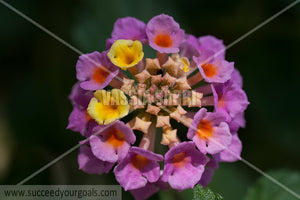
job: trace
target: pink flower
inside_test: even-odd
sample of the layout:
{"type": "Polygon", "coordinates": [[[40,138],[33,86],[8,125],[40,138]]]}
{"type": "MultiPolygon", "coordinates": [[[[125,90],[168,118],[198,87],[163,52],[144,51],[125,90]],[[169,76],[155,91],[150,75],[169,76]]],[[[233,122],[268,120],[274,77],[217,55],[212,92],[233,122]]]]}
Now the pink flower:
{"type": "Polygon", "coordinates": [[[77,80],[81,81],[80,85],[83,89],[88,90],[98,90],[102,89],[108,85],[114,77],[118,74],[119,70],[119,68],[113,65],[108,58],[106,52],[102,52],[101,54],[98,52],[92,52],[94,53],[87,54],[80,56],[76,66],[77,76],[77,80]]]}
{"type": "Polygon", "coordinates": [[[172,148],[165,154],[165,163],[163,175],[162,180],[169,182],[170,186],[174,189],[181,190],[192,188],[199,182],[204,171],[204,167],[208,160],[206,156],[197,150],[193,142],[183,142],[172,148]]]}
{"type": "Polygon", "coordinates": [[[157,181],[160,177],[160,168],[158,162],[163,160],[163,156],[154,153],[138,147],[131,147],[128,154],[126,158],[124,159],[115,167],[114,172],[117,180],[122,186],[126,190],[132,190],[141,188],[145,186],[148,182],[153,183],[157,181]]]}
{"type": "Polygon", "coordinates": [[[205,36],[203,36],[198,38],[199,44],[199,50],[202,52],[206,50],[212,50],[214,53],[214,57],[217,59],[224,60],[225,58],[225,45],[224,45],[222,40],[216,38],[216,37],[209,35],[205,36]]]}
{"type": "Polygon", "coordinates": [[[219,83],[223,83],[230,79],[234,68],[234,63],[232,62],[228,62],[224,60],[218,59],[214,59],[214,52],[209,50],[202,52],[199,57],[193,57],[194,62],[196,63],[201,74],[205,80],[205,81],[210,83],[212,82],[219,83]]]}
{"type": "Polygon", "coordinates": [[[69,123],[67,127],[67,128],[76,132],[80,132],[82,134],[81,135],[85,136],[88,127],[93,121],[91,117],[87,114],[87,109],[86,111],[89,102],[93,95],[94,94],[90,91],[85,90],[80,87],[80,81],[73,86],[71,93],[69,97],[73,105],[73,110],[69,116],[69,123]]]}
{"type": "Polygon", "coordinates": [[[92,133],[92,137],[91,135],[89,141],[93,154],[100,160],[109,162],[113,163],[121,160],[126,157],[131,144],[135,143],[135,136],[132,130],[128,127],[121,121],[116,121],[111,125],[97,126],[93,128],[92,133]]]}
{"type": "Polygon", "coordinates": [[[242,82],[241,77],[238,72],[238,71],[235,70],[231,79],[225,83],[221,84],[213,84],[213,90],[215,105],[215,110],[223,113],[226,115],[227,121],[231,121],[231,118],[235,118],[236,122],[237,123],[241,125],[244,123],[240,120],[243,120],[243,115],[240,113],[243,113],[246,109],[249,104],[246,93],[242,89],[242,82]]]}
{"type": "Polygon", "coordinates": [[[154,194],[158,192],[160,190],[158,189],[168,190],[168,184],[161,179],[162,177],[162,172],[164,171],[161,171],[161,176],[159,180],[157,182],[151,183],[148,182],[144,187],[138,189],[130,190],[130,193],[134,196],[135,200],[145,200],[152,196],[154,194]]]}
{"type": "Polygon", "coordinates": [[[232,140],[229,146],[221,152],[220,151],[219,158],[221,162],[234,162],[242,159],[240,157],[242,149],[242,144],[236,132],[232,136],[232,140]]]}
{"type": "Polygon", "coordinates": [[[186,136],[193,141],[201,152],[205,154],[207,153],[211,154],[215,154],[220,152],[226,148],[231,142],[231,135],[228,124],[225,122],[226,118],[222,113],[216,112],[213,113],[209,112],[204,108],[201,108],[196,114],[186,136]]]}
{"type": "Polygon", "coordinates": [[[79,169],[87,173],[92,174],[99,174],[108,173],[111,169],[113,167],[114,163],[105,162],[100,160],[94,156],[91,150],[87,145],[82,145],[79,150],[78,159],[79,169]]]}
{"type": "MultiPolygon", "coordinates": [[[[196,54],[200,54],[207,50],[213,52],[213,54],[212,56],[219,60],[224,60],[225,58],[225,45],[224,45],[222,40],[218,39],[215,37],[210,35],[204,36],[197,38],[195,36],[188,34],[186,36],[186,43],[190,44],[183,47],[186,52],[193,52],[195,51],[191,49],[196,49],[197,51],[197,53],[193,53],[194,56],[199,56],[196,54]]],[[[192,55],[190,55],[186,57],[190,57],[192,55]]]]}
{"type": "Polygon", "coordinates": [[[143,22],[135,18],[131,17],[124,17],[126,18],[121,18],[116,21],[112,32],[112,39],[116,40],[120,39],[137,40],[142,41],[143,43],[147,42],[146,28],[146,24],[143,22]]]}
{"type": "Polygon", "coordinates": [[[163,14],[162,14],[152,18],[148,23],[146,29],[146,33],[148,37],[149,41],[149,45],[154,49],[161,53],[177,53],[179,50],[180,43],[183,41],[184,37],[184,32],[181,28],[180,30],[179,23],[175,22],[173,18],[167,15],[163,14]]]}
{"type": "Polygon", "coordinates": [[[205,167],[204,173],[203,173],[201,178],[199,182],[197,183],[200,184],[204,187],[206,187],[211,181],[214,174],[215,170],[219,168],[218,161],[214,158],[209,158],[209,160],[205,167]]]}

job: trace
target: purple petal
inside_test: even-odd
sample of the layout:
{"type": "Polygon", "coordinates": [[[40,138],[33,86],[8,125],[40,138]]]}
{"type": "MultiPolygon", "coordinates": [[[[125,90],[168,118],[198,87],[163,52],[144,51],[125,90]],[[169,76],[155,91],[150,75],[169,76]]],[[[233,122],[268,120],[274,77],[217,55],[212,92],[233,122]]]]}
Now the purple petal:
{"type": "Polygon", "coordinates": [[[207,154],[207,140],[201,139],[203,138],[198,137],[198,135],[195,135],[192,139],[192,140],[199,150],[201,152],[204,154],[207,154]]]}
{"type": "Polygon", "coordinates": [[[106,52],[102,52],[100,55],[100,53],[95,51],[95,52],[89,54],[85,54],[80,56],[76,66],[77,75],[77,79],[82,82],[80,85],[83,89],[88,90],[98,90],[102,89],[108,85],[114,77],[118,74],[119,70],[119,68],[113,65],[108,58],[106,52]]]}
{"type": "Polygon", "coordinates": [[[86,131],[88,122],[87,115],[85,110],[81,110],[76,107],[74,107],[73,110],[70,115],[68,121],[69,119],[69,125],[68,123],[67,129],[69,129],[75,132],[79,132],[80,134],[84,136],[86,131]]]}
{"type": "Polygon", "coordinates": [[[165,154],[165,164],[164,168],[163,179],[168,181],[171,187],[178,190],[183,190],[189,188],[193,188],[199,181],[201,177],[204,170],[204,167],[207,162],[207,157],[196,149],[193,142],[183,142],[172,148],[165,154]],[[182,155],[185,157],[175,163],[174,164],[174,159],[178,158],[177,155],[182,155]]]}
{"type": "Polygon", "coordinates": [[[157,182],[160,177],[160,167],[158,163],[159,162],[150,162],[149,164],[142,169],[141,168],[142,175],[146,177],[149,182],[152,183],[157,182]]]}
{"type": "Polygon", "coordinates": [[[188,59],[192,59],[194,56],[197,57],[200,55],[199,52],[199,44],[197,38],[195,36],[191,35],[187,34],[189,35],[186,35],[186,39],[185,41],[181,43],[180,48],[180,56],[190,58],[188,59]]]}
{"type": "Polygon", "coordinates": [[[219,112],[207,112],[205,118],[206,120],[210,122],[212,126],[216,126],[220,124],[221,122],[225,122],[226,121],[226,117],[223,113],[219,112]]]}
{"type": "Polygon", "coordinates": [[[207,147],[206,149],[208,153],[213,154],[219,153],[219,152],[228,147],[229,144],[231,143],[232,137],[230,133],[229,127],[228,127],[227,123],[223,122],[217,127],[214,127],[214,129],[211,137],[209,139],[208,137],[207,147]]]}
{"type": "Polygon", "coordinates": [[[114,122],[114,127],[119,130],[120,130],[126,139],[130,144],[133,144],[136,140],[135,134],[134,133],[131,128],[129,128],[124,122],[117,120],[119,121],[114,122]]]}
{"type": "Polygon", "coordinates": [[[198,39],[193,35],[187,34],[186,37],[186,41],[193,46],[198,50],[200,49],[200,45],[198,39]]]}
{"type": "Polygon", "coordinates": [[[81,81],[85,81],[91,77],[94,73],[94,71],[98,66],[102,66],[103,65],[101,59],[102,59],[102,55],[99,52],[95,51],[95,52],[87,54],[81,55],[78,60],[76,66],[77,75],[76,75],[78,80],[81,81]]]}
{"type": "Polygon", "coordinates": [[[200,72],[203,77],[207,82],[212,83],[212,82],[219,83],[223,83],[230,79],[234,68],[234,63],[232,62],[228,62],[224,60],[216,60],[211,63],[205,64],[201,66],[198,66],[200,72]],[[213,68],[214,68],[212,71],[210,70],[213,68]]]}
{"type": "Polygon", "coordinates": [[[69,94],[69,98],[71,101],[73,106],[75,106],[79,109],[81,110],[85,110],[87,108],[91,98],[93,97],[93,92],[91,91],[85,90],[80,87],[80,82],[78,82],[73,86],[70,96],[69,94]]]}
{"type": "Polygon", "coordinates": [[[244,116],[244,112],[239,112],[241,113],[236,114],[229,123],[229,125],[231,133],[237,132],[240,127],[244,128],[246,124],[246,122],[244,116]]]}
{"type": "Polygon", "coordinates": [[[159,154],[153,153],[152,151],[148,151],[144,149],[138,147],[132,146],[134,147],[131,147],[130,151],[134,153],[139,154],[145,157],[146,157],[151,160],[156,161],[163,161],[163,156],[159,154]]]}
{"type": "Polygon", "coordinates": [[[146,27],[146,24],[143,22],[135,18],[131,17],[124,17],[126,18],[121,18],[116,21],[112,32],[112,39],[116,40],[121,39],[138,40],[144,43],[147,41],[147,36],[145,31],[146,27]]]}
{"type": "Polygon", "coordinates": [[[202,72],[203,70],[201,66],[207,63],[213,62],[214,58],[214,52],[210,50],[205,50],[207,51],[203,51],[199,56],[195,56],[193,57],[193,61],[198,65],[199,71],[201,67],[202,72]]]}
{"type": "Polygon", "coordinates": [[[158,165],[157,161],[162,161],[163,157],[161,155],[142,149],[138,147],[132,147],[129,151],[128,155],[115,167],[114,172],[117,180],[122,186],[126,190],[132,190],[141,188],[145,186],[148,182],[154,182],[158,180],[160,176],[159,163],[158,165]],[[139,160],[140,156],[142,156],[143,160],[139,160]]]}
{"type": "Polygon", "coordinates": [[[125,158],[127,154],[131,144],[135,143],[135,136],[132,130],[121,121],[116,121],[111,125],[101,126],[97,126],[93,128],[92,133],[90,139],[90,144],[93,152],[95,156],[101,160],[111,162],[116,162],[121,160],[125,158]]]}
{"type": "Polygon", "coordinates": [[[227,122],[231,121],[231,117],[227,111],[226,106],[225,108],[226,103],[224,93],[225,95],[226,90],[225,89],[225,84],[211,84],[212,88],[213,95],[214,99],[215,111],[221,112],[222,113],[226,116],[226,120],[227,122]]]}
{"type": "Polygon", "coordinates": [[[115,40],[115,39],[110,38],[106,40],[106,48],[107,50],[110,49],[115,40]]]}
{"type": "Polygon", "coordinates": [[[117,147],[116,151],[118,156],[118,159],[119,161],[124,159],[126,157],[131,146],[128,142],[126,142],[122,145],[117,147]]]}
{"type": "Polygon", "coordinates": [[[159,187],[155,184],[151,183],[147,183],[146,186],[143,187],[139,189],[131,190],[130,189],[130,193],[134,196],[135,200],[145,200],[152,196],[154,194],[158,192],[159,191],[159,187]]]}
{"type": "Polygon", "coordinates": [[[196,134],[198,125],[200,122],[205,116],[207,112],[208,111],[204,108],[201,108],[195,115],[190,127],[188,130],[187,137],[190,139],[192,139],[195,135],[196,134]]]}
{"type": "Polygon", "coordinates": [[[80,169],[87,173],[92,174],[99,174],[108,173],[113,166],[113,163],[104,162],[100,160],[97,159],[92,153],[89,147],[85,145],[83,146],[81,146],[79,150],[78,159],[79,169],[80,169]]]}
{"type": "MultiPolygon", "coordinates": [[[[237,120],[232,124],[230,125],[233,130],[237,131],[238,127],[236,126],[243,126],[246,124],[245,123],[242,112],[244,112],[247,107],[249,103],[246,93],[239,86],[241,79],[240,81],[237,77],[235,81],[235,84],[233,80],[227,81],[226,83],[220,84],[213,84],[213,93],[215,101],[215,110],[221,112],[225,113],[227,116],[227,122],[231,122],[233,120],[237,120]],[[239,115],[239,117],[235,118],[236,115],[239,115]]],[[[236,74],[235,72],[235,76],[237,76],[236,74]]]]}
{"type": "Polygon", "coordinates": [[[230,145],[224,150],[220,153],[220,161],[223,162],[234,162],[242,159],[240,157],[242,149],[242,144],[239,138],[238,137],[237,133],[234,133],[232,136],[232,140],[230,145]]]}
{"type": "Polygon", "coordinates": [[[214,51],[215,54],[217,59],[225,59],[225,44],[224,46],[223,41],[218,39],[213,36],[207,35],[208,36],[203,36],[198,38],[199,44],[200,42],[199,48],[201,51],[210,50],[214,51]]]}
{"type": "Polygon", "coordinates": [[[146,29],[146,33],[148,37],[149,43],[150,46],[161,53],[175,53],[179,52],[179,47],[184,38],[184,31],[180,28],[178,23],[174,21],[174,19],[170,16],[163,14],[162,14],[152,18],[148,23],[146,29]]]}
{"type": "Polygon", "coordinates": [[[143,187],[147,184],[147,180],[142,174],[140,171],[133,167],[132,167],[130,163],[132,156],[126,158],[114,168],[114,172],[116,179],[125,190],[125,191],[129,190],[138,189],[143,187]]]}
{"type": "Polygon", "coordinates": [[[226,117],[223,113],[217,112],[212,113],[208,112],[205,108],[201,108],[196,114],[189,128],[188,132],[187,137],[193,141],[201,152],[205,154],[207,153],[214,154],[219,152],[226,148],[230,143],[231,141],[231,136],[229,128],[227,124],[226,122],[225,124],[226,117]],[[197,133],[197,128],[198,130],[199,123],[202,123],[202,121],[209,123],[206,125],[210,127],[203,127],[206,129],[208,128],[211,133],[207,135],[204,135],[204,137],[200,137],[197,133]]]}
{"type": "Polygon", "coordinates": [[[246,93],[241,89],[235,89],[237,90],[232,90],[228,91],[225,95],[226,104],[226,108],[232,117],[236,115],[238,113],[245,111],[247,107],[249,104],[246,93]]]}
{"type": "Polygon", "coordinates": [[[116,153],[116,151],[113,146],[110,145],[102,141],[100,137],[92,135],[90,138],[90,143],[93,154],[99,159],[103,161],[112,162],[117,162],[118,158],[118,156],[116,153]]]}
{"type": "Polygon", "coordinates": [[[204,172],[202,175],[201,179],[198,184],[200,184],[204,187],[206,187],[211,181],[214,174],[214,171],[219,168],[218,163],[215,159],[210,159],[208,163],[206,164],[204,172]]]}
{"type": "Polygon", "coordinates": [[[232,76],[230,81],[234,83],[232,84],[236,84],[237,87],[242,88],[243,86],[243,81],[242,76],[241,76],[239,71],[236,69],[234,69],[234,70],[231,76],[232,76]]]}

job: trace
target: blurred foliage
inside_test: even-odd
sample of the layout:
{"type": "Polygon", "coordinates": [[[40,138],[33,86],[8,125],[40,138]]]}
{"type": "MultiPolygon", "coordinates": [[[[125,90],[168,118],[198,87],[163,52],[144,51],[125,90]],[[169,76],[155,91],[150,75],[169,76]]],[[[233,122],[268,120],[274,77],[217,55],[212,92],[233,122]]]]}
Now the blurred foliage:
{"type": "Polygon", "coordinates": [[[193,193],[194,195],[193,200],[223,200],[222,196],[218,194],[216,194],[208,188],[204,188],[200,185],[196,185],[193,189],[193,193]]]}
{"type": "MultiPolygon", "coordinates": [[[[263,176],[248,190],[245,200],[264,200],[268,199],[277,200],[287,200],[300,199],[293,195],[289,192],[275,184],[267,178],[263,176]]],[[[299,196],[300,192],[300,173],[298,172],[287,170],[282,170],[271,171],[267,173],[269,175],[288,188],[294,192],[299,196]]]]}
{"type": "MultiPolygon", "coordinates": [[[[0,4],[1,29],[0,34],[0,63],[1,71],[0,88],[1,116],[5,117],[6,126],[14,141],[5,143],[12,149],[7,160],[5,174],[0,184],[15,184],[78,143],[82,138],[79,134],[65,129],[72,107],[67,97],[76,80],[75,66],[79,55],[57,41],[0,4]]],[[[244,77],[244,88],[251,103],[246,112],[247,128],[238,131],[243,144],[243,157],[263,170],[278,168],[287,168],[299,170],[300,162],[300,150],[299,146],[300,136],[298,127],[300,107],[295,103],[300,96],[299,76],[300,72],[298,57],[300,50],[300,6],[297,5],[228,50],[226,56],[229,61],[234,61],[236,67],[244,77]]],[[[133,16],[146,22],[157,14],[165,13],[173,16],[187,32],[198,36],[210,34],[222,39],[227,45],[292,2],[294,0],[226,0],[214,0],[210,1],[198,0],[153,0],[149,1],[125,0],[68,0],[62,1],[12,0],[8,2],[83,52],[101,51],[105,50],[105,40],[110,36],[115,20],[120,17],[133,16]]],[[[117,184],[112,173],[100,176],[86,174],[78,170],[77,161],[77,152],[74,152],[31,180],[27,184],[117,184]]],[[[248,187],[259,177],[258,173],[241,162],[221,164],[209,186],[214,191],[221,194],[225,199],[240,200],[245,196],[248,187]]],[[[178,200],[193,198],[192,189],[181,192],[171,190],[159,192],[150,199],[178,200]]],[[[124,192],[123,199],[133,199],[128,192],[124,192]]],[[[184,131],[183,126],[180,131],[184,131]]]]}
{"type": "Polygon", "coordinates": [[[235,199],[239,200],[243,198],[247,190],[247,189],[252,182],[252,178],[258,176],[258,174],[243,163],[241,162],[238,162],[234,163],[221,163],[219,167],[220,168],[216,170],[212,181],[208,186],[210,188],[215,192],[221,194],[224,199],[235,199]]]}

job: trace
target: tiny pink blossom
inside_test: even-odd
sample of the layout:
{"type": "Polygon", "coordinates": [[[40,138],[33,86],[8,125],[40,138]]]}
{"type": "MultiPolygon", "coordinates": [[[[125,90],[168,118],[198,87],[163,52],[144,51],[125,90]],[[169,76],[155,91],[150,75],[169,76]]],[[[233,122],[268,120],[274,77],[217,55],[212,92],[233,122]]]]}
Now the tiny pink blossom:
{"type": "Polygon", "coordinates": [[[131,148],[126,158],[124,159],[115,167],[114,172],[117,180],[122,186],[126,190],[131,190],[138,189],[144,187],[148,183],[153,183],[159,180],[160,176],[160,168],[158,162],[163,160],[163,156],[154,153],[138,147],[131,147],[131,148]]]}
{"type": "Polygon", "coordinates": [[[218,59],[214,59],[214,52],[207,50],[209,51],[205,51],[198,57],[193,57],[194,62],[196,63],[199,70],[205,81],[210,83],[212,82],[219,83],[223,83],[230,79],[234,68],[234,63],[232,62],[228,62],[225,60],[218,59]]]}
{"type": "Polygon", "coordinates": [[[185,189],[192,188],[199,182],[204,171],[204,167],[208,160],[206,156],[197,150],[193,142],[183,142],[172,148],[165,154],[165,163],[163,176],[161,180],[169,182],[170,186],[175,189],[180,190],[180,191],[185,189]]]}
{"type": "Polygon", "coordinates": [[[211,154],[215,154],[220,152],[226,148],[231,142],[232,137],[230,132],[229,127],[225,121],[226,117],[221,113],[215,112],[214,113],[208,112],[204,107],[197,112],[191,125],[188,131],[187,137],[193,141],[201,152],[205,154],[207,153],[211,154]]]}
{"type": "Polygon", "coordinates": [[[125,122],[117,121],[110,125],[105,125],[101,126],[99,125],[93,128],[92,133],[93,135],[89,138],[89,142],[93,153],[98,159],[109,162],[113,163],[122,160],[127,154],[131,144],[135,143],[135,136],[132,130],[123,123],[125,122]]]}
{"type": "Polygon", "coordinates": [[[178,23],[174,21],[173,17],[163,14],[162,14],[152,18],[148,23],[146,29],[146,33],[148,37],[149,41],[149,45],[154,49],[161,53],[177,53],[179,50],[180,43],[183,41],[184,37],[184,31],[180,28],[178,23]]]}

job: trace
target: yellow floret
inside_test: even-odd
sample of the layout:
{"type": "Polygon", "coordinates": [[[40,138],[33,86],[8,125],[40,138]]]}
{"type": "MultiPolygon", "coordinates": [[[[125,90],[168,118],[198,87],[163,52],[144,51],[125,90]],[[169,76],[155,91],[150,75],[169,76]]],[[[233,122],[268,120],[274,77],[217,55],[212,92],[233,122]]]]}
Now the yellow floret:
{"type": "Polygon", "coordinates": [[[188,59],[186,57],[182,57],[181,56],[180,61],[183,65],[182,69],[183,69],[184,72],[188,72],[190,70],[189,67],[190,64],[188,59]]]}
{"type": "Polygon", "coordinates": [[[142,44],[140,41],[136,40],[137,41],[128,40],[124,40],[120,39],[122,40],[116,40],[111,47],[111,48],[107,55],[113,64],[119,67],[124,70],[125,70],[136,65],[137,64],[142,60],[144,56],[142,44]]]}
{"type": "Polygon", "coordinates": [[[180,62],[181,64],[180,68],[185,72],[188,72],[190,69],[190,63],[188,59],[189,58],[184,57],[180,57],[180,56],[177,52],[176,54],[172,54],[171,57],[175,62],[180,62]]]}
{"type": "Polygon", "coordinates": [[[108,92],[104,90],[98,90],[94,93],[94,97],[91,99],[87,109],[88,114],[98,123],[101,125],[106,124],[108,124],[114,121],[127,115],[129,111],[129,107],[127,99],[125,95],[121,90],[117,89],[114,89],[109,92],[108,92]]]}

